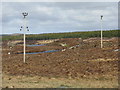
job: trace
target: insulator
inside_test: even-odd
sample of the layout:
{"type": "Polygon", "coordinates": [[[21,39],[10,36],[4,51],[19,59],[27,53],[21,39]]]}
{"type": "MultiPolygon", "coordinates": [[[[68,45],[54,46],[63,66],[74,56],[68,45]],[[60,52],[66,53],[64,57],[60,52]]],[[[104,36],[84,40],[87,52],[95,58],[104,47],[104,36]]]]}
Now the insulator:
{"type": "Polygon", "coordinates": [[[20,31],[22,30],[21,28],[20,31]]]}
{"type": "Polygon", "coordinates": [[[26,28],[28,28],[27,26],[26,28]]]}
{"type": "Polygon", "coordinates": [[[23,28],[22,25],[21,28],[23,28]]]}
{"type": "Polygon", "coordinates": [[[29,31],[29,29],[26,30],[29,31]]]}

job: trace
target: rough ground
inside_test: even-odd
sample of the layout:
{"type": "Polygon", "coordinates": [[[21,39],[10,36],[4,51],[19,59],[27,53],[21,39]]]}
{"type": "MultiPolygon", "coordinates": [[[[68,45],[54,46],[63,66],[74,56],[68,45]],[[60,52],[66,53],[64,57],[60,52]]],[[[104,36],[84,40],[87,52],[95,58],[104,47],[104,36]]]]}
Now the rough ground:
{"type": "Polygon", "coordinates": [[[104,88],[102,87],[107,88],[111,88],[115,87],[115,89],[118,85],[118,81],[116,80],[100,79],[102,80],[93,79],[81,78],[77,79],[69,78],[56,78],[52,77],[52,78],[47,77],[33,76],[16,76],[4,75],[3,82],[3,87],[8,88],[104,88]]]}
{"type": "MultiPolygon", "coordinates": [[[[67,81],[68,79],[68,83],[64,85],[66,85],[72,87],[117,87],[118,83],[117,84],[118,74],[118,55],[119,51],[113,51],[119,48],[118,42],[118,38],[104,38],[104,47],[102,50],[100,47],[100,38],[92,38],[81,40],[83,39],[77,38],[72,38],[68,39],[61,39],[48,44],[45,46],[27,47],[26,53],[27,52],[35,52],[51,50],[59,50],[66,49],[65,51],[61,51],[48,53],[44,53],[31,55],[26,55],[26,62],[24,65],[23,60],[23,55],[21,54],[17,54],[15,53],[23,52],[23,48],[21,44],[16,45],[10,50],[6,42],[3,42],[3,57],[2,61],[3,65],[3,86],[5,87],[9,84],[11,84],[15,87],[22,87],[22,83],[21,86],[17,85],[16,83],[12,84],[11,79],[9,80],[10,77],[15,78],[19,77],[18,76],[22,78],[23,76],[27,79],[37,77],[36,79],[32,79],[33,81],[37,80],[39,86],[37,87],[57,87],[61,85],[67,81]],[[42,85],[44,86],[40,86],[41,82],[37,79],[39,77],[47,78],[46,81],[48,86],[42,85]],[[55,82],[60,82],[59,84],[53,85],[55,84],[50,85],[53,77],[54,79],[59,80],[55,82]],[[74,81],[78,83],[83,81],[85,83],[74,85],[76,83],[71,82],[74,81]],[[61,42],[63,44],[68,44],[65,46],[61,46],[61,42]],[[74,46],[78,45],[80,45],[79,46],[71,48],[70,47],[74,46]],[[12,54],[8,54],[9,50],[12,54]],[[94,83],[90,84],[92,82],[90,81],[95,81],[94,83]],[[63,82],[60,80],[64,78],[63,82]],[[99,83],[101,82],[106,82],[104,83],[99,83]],[[96,85],[93,84],[96,82],[96,85]],[[115,83],[110,83],[113,82],[115,83]]],[[[28,41],[28,44],[32,44],[37,42],[36,41],[28,41]]],[[[28,82],[26,79],[26,86],[28,82]]],[[[16,82],[19,82],[16,78],[16,82]]],[[[34,85],[33,83],[33,87],[35,87],[34,85]]]]}

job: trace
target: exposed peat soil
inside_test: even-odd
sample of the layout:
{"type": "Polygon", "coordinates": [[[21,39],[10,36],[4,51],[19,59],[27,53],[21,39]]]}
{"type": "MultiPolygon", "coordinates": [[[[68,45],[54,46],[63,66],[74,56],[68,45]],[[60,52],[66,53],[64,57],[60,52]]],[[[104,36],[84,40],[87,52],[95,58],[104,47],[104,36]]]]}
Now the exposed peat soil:
{"type": "MultiPolygon", "coordinates": [[[[23,63],[23,54],[16,54],[22,52],[23,52],[23,48],[22,44],[18,44],[16,45],[10,50],[8,46],[7,47],[7,42],[3,42],[2,64],[3,66],[3,73],[8,75],[19,76],[23,75],[26,76],[36,76],[47,77],[52,78],[50,77],[59,78],[57,77],[64,78],[85,78],[89,79],[91,78],[100,79],[104,80],[111,79],[113,80],[118,78],[118,62],[119,64],[118,57],[119,51],[115,51],[116,49],[120,49],[119,48],[118,38],[104,38],[104,43],[103,41],[104,48],[101,49],[100,46],[100,38],[92,38],[81,40],[83,39],[77,38],[70,38],[68,39],[60,39],[54,42],[48,44],[44,46],[28,47],[26,47],[26,52],[37,52],[51,50],[61,50],[65,49],[65,51],[52,52],[48,53],[32,54],[27,54],[26,57],[26,63],[23,63]],[[76,45],[80,45],[77,47],[69,48],[76,45]],[[66,44],[66,46],[61,46],[61,42],[62,44],[66,44]],[[8,54],[8,52],[11,52],[11,54],[8,54]]],[[[30,42],[29,40],[29,44],[35,44],[36,42],[31,40],[30,42]]]]}

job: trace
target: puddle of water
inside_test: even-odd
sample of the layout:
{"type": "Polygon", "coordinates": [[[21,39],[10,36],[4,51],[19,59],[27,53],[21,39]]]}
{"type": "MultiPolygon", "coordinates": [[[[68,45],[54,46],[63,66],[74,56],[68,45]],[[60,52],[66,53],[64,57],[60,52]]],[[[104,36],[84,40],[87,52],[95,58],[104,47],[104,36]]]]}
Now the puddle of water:
{"type": "MultiPolygon", "coordinates": [[[[36,54],[45,53],[56,52],[61,50],[49,50],[49,51],[37,52],[29,52],[25,54],[36,54]]],[[[20,54],[24,54],[22,53],[17,53],[20,54]]]]}
{"type": "Polygon", "coordinates": [[[37,45],[38,44],[34,44],[32,45],[26,45],[29,47],[40,46],[45,46],[45,44],[41,44],[37,45]]]}

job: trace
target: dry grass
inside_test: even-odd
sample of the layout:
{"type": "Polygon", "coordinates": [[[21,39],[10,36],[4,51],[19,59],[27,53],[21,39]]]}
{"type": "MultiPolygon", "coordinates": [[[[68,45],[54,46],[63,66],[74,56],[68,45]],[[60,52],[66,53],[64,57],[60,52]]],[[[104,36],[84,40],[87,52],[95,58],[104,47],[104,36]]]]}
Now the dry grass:
{"type": "Polygon", "coordinates": [[[39,40],[38,39],[37,44],[46,44],[51,43],[55,41],[57,41],[57,39],[53,39],[55,40],[39,40]]]}
{"type": "Polygon", "coordinates": [[[118,61],[118,57],[117,59],[110,59],[98,58],[100,59],[90,60],[88,61],[96,61],[100,62],[98,61],[102,62],[103,60],[103,62],[112,61],[118,61]]]}
{"type": "Polygon", "coordinates": [[[86,78],[82,79],[78,78],[74,79],[70,78],[69,79],[65,78],[50,78],[46,77],[34,76],[35,77],[29,76],[13,76],[3,75],[3,87],[6,88],[4,87],[11,88],[70,88],[68,87],[73,88],[117,88],[118,86],[118,82],[116,78],[116,80],[104,79],[102,77],[99,79],[91,79],[93,78],[89,79],[86,78]]]}

